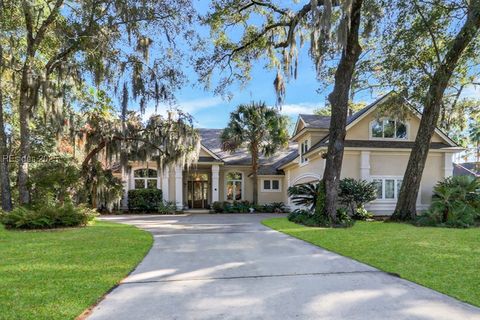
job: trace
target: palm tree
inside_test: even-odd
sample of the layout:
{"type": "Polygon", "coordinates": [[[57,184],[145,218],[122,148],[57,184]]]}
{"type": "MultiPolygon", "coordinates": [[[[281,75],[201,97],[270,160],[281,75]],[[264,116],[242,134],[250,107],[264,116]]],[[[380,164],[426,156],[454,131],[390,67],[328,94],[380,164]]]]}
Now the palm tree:
{"type": "Polygon", "coordinates": [[[230,114],[230,120],[227,126],[223,131],[221,136],[222,146],[222,150],[233,152],[243,147],[249,150],[252,160],[252,173],[254,182],[253,187],[253,204],[258,203],[258,180],[259,158],[262,154],[267,157],[271,156],[281,148],[285,147],[288,143],[288,131],[287,126],[288,122],[288,118],[281,115],[276,109],[267,107],[264,102],[252,103],[245,105],[239,105],[235,111],[230,114]]]}
{"type": "Polygon", "coordinates": [[[292,186],[288,188],[288,196],[291,197],[293,203],[297,205],[306,206],[312,212],[314,211],[317,201],[320,190],[320,183],[306,183],[292,186]]]}

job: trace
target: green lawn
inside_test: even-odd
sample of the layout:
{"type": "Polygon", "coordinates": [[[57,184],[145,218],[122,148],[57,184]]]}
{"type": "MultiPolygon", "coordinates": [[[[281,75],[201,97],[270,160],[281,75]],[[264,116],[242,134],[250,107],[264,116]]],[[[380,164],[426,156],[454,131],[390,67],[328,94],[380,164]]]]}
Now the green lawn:
{"type": "Polygon", "coordinates": [[[97,221],[93,226],[83,228],[51,231],[8,231],[0,224],[0,319],[73,319],[98,300],[105,293],[122,279],[139,263],[150,248],[153,241],[151,234],[131,226],[97,221]]]}
{"type": "Polygon", "coordinates": [[[306,227],[292,223],[285,218],[271,218],[263,221],[263,224],[274,229],[370,265],[382,270],[398,274],[402,277],[469,303],[480,306],[480,229],[418,228],[408,224],[373,222],[358,222],[351,229],[327,229],[306,227]]]}

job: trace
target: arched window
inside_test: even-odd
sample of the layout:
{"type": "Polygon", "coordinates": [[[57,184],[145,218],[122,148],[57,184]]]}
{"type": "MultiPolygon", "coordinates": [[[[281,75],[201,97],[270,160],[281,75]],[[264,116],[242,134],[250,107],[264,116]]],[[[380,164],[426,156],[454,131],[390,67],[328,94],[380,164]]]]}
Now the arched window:
{"type": "Polygon", "coordinates": [[[238,201],[242,200],[243,196],[243,174],[240,172],[230,172],[226,174],[226,200],[233,200],[238,201]]]}
{"type": "Polygon", "coordinates": [[[405,140],[408,138],[407,129],[407,125],[400,121],[388,119],[383,119],[379,120],[375,120],[371,122],[370,127],[370,134],[371,138],[376,139],[398,139],[405,140]]]}
{"type": "Polygon", "coordinates": [[[156,189],[157,187],[157,182],[158,178],[157,175],[157,171],[153,169],[138,169],[134,171],[134,188],[137,189],[156,189]]]}

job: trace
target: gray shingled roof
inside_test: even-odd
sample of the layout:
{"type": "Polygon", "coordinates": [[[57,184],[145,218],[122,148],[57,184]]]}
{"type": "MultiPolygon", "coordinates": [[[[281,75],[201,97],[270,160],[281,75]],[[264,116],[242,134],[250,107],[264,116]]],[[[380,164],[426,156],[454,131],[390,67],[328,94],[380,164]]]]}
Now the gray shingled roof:
{"type": "Polygon", "coordinates": [[[468,175],[478,177],[480,177],[480,172],[476,171],[479,170],[476,168],[480,168],[480,164],[474,163],[464,163],[458,164],[454,163],[453,174],[454,176],[463,175],[468,175]]]}
{"type": "Polygon", "coordinates": [[[330,124],[330,116],[324,116],[312,114],[300,114],[299,117],[304,121],[306,129],[307,128],[308,128],[328,129],[330,124]]]}
{"type": "MultiPolygon", "coordinates": [[[[233,153],[227,152],[222,150],[220,136],[223,129],[207,129],[201,128],[199,131],[202,145],[221,159],[225,164],[232,165],[251,165],[251,158],[249,152],[244,148],[240,149],[233,153]]],[[[260,165],[259,174],[269,175],[270,174],[284,174],[277,169],[282,165],[290,161],[289,159],[293,157],[292,161],[298,152],[298,148],[296,143],[289,143],[289,145],[286,149],[278,151],[274,156],[266,158],[261,156],[260,161],[260,165]]]]}

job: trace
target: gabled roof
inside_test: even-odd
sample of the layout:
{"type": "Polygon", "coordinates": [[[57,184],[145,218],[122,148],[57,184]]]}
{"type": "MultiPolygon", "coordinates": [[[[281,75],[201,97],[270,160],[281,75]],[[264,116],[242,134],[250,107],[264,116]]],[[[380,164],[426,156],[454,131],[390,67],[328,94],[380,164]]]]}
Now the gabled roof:
{"type": "MultiPolygon", "coordinates": [[[[200,128],[199,132],[201,139],[201,143],[204,148],[208,149],[209,153],[215,155],[223,162],[228,165],[251,166],[251,156],[247,149],[242,148],[232,153],[222,150],[221,137],[222,129],[206,129],[200,128]]],[[[281,174],[283,173],[277,169],[286,161],[296,152],[298,148],[296,143],[289,143],[288,147],[282,150],[280,150],[274,155],[270,157],[260,157],[260,162],[259,175],[270,175],[281,174]]]]}
{"type": "MultiPolygon", "coordinates": [[[[367,140],[360,142],[356,140],[345,141],[345,146],[355,147],[353,145],[360,147],[361,144],[366,147],[377,148],[410,148],[414,145],[412,141],[387,141],[389,140],[381,141],[367,140]],[[411,142],[412,146],[409,146],[411,142]]],[[[391,91],[351,116],[347,118],[347,131],[362,119],[372,112],[394,92],[391,91]]],[[[452,147],[457,147],[459,146],[442,131],[438,128],[435,128],[435,132],[443,138],[448,144],[442,143],[432,143],[430,148],[437,149],[452,147]]],[[[329,135],[327,135],[308,150],[307,155],[317,149],[328,145],[328,141],[329,135]]],[[[415,108],[405,99],[406,104],[418,118],[421,118],[421,112],[415,108]]]]}
{"type": "Polygon", "coordinates": [[[328,129],[330,124],[330,116],[324,116],[312,114],[301,114],[300,113],[299,118],[303,120],[305,128],[309,128],[328,129]]]}

